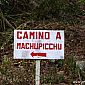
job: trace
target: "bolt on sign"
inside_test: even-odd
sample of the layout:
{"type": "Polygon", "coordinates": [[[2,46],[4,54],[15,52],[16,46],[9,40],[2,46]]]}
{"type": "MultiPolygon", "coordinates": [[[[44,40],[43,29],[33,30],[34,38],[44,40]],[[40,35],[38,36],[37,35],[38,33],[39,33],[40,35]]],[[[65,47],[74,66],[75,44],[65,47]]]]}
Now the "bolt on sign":
{"type": "Polygon", "coordinates": [[[64,59],[64,31],[62,30],[14,30],[14,59],[64,59]]]}

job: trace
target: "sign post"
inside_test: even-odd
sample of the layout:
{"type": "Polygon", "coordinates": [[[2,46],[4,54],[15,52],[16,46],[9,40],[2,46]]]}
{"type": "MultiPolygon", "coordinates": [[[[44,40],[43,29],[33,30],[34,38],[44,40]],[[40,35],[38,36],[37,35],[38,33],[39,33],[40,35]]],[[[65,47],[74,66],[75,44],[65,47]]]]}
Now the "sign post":
{"type": "Polygon", "coordinates": [[[64,59],[64,31],[62,30],[14,30],[14,59],[36,59],[36,74],[35,78],[36,82],[36,85],[40,85],[40,60],[43,59],[64,59]]]}
{"type": "Polygon", "coordinates": [[[36,60],[36,72],[35,81],[36,85],[40,85],[40,60],[36,60]]]}

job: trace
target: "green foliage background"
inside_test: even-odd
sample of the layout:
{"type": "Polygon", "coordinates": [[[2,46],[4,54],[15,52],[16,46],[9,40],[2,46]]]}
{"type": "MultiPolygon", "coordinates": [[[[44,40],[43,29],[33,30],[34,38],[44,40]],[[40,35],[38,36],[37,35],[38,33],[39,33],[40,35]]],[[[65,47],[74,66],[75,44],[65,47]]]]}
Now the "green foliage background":
{"type": "MultiPolygon", "coordinates": [[[[0,82],[2,85],[23,85],[34,85],[34,79],[35,73],[34,68],[35,70],[35,61],[27,60],[13,60],[13,54],[12,56],[13,50],[13,33],[14,29],[21,27],[20,29],[29,29],[34,28],[31,26],[36,26],[37,22],[45,23],[47,20],[47,24],[49,22],[57,22],[56,24],[58,24],[61,29],[65,29],[68,26],[69,30],[67,28],[67,33],[66,40],[68,40],[68,46],[67,45],[65,46],[69,47],[69,48],[72,47],[73,43],[75,44],[77,40],[73,38],[74,37],[74,28],[69,27],[71,25],[75,26],[76,25],[85,25],[85,0],[0,0],[0,79],[1,77],[0,82]],[[71,36],[72,36],[73,41],[69,44],[69,42],[71,42],[70,39],[67,39],[71,36]],[[4,50],[3,44],[6,48],[4,50]],[[57,23],[61,23],[62,27],[61,25],[57,23]],[[69,34],[72,33],[73,33],[72,35],[69,34]],[[63,26],[66,25],[66,27],[63,26]],[[35,23],[36,21],[36,25],[35,23]],[[31,22],[33,23],[30,23],[31,22]]],[[[42,60],[41,63],[42,68],[41,71],[41,83],[49,83],[49,85],[53,85],[56,83],[68,83],[68,85],[74,80],[79,78],[79,76],[81,76],[81,80],[85,80],[85,71],[82,71],[78,68],[80,67],[76,67],[76,63],[74,58],[72,57],[75,55],[69,54],[70,55],[65,57],[67,57],[64,61],[62,60],[58,60],[56,63],[56,60],[42,60]],[[58,74],[59,72],[63,72],[63,74],[58,74]],[[80,71],[80,74],[79,73],[80,71]]],[[[77,36],[76,34],[80,31],[78,30],[75,34],[75,36],[77,36]]],[[[44,29],[42,25],[40,27],[44,29]]],[[[51,27],[51,25],[48,25],[48,27],[51,27]]],[[[58,28],[57,25],[56,28],[58,28]]],[[[83,42],[82,40],[81,44],[83,42]]],[[[55,23],[54,24],[55,27],[55,23]]],[[[65,31],[66,33],[66,30],[65,31]]]]}

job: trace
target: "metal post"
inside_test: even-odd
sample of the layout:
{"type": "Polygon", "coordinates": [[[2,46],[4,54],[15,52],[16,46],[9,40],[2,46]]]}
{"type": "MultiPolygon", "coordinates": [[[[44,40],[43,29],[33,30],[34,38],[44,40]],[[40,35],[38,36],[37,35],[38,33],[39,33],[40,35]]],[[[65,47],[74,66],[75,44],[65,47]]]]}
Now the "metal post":
{"type": "Polygon", "coordinates": [[[40,85],[40,60],[36,60],[36,71],[35,80],[36,84],[34,85],[40,85]]]}

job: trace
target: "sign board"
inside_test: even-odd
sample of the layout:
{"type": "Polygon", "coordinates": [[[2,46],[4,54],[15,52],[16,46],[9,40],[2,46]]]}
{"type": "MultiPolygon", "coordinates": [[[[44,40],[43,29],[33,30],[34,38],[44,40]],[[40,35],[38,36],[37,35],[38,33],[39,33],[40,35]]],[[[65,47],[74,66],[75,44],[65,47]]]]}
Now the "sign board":
{"type": "Polygon", "coordinates": [[[14,30],[14,59],[64,59],[64,31],[62,30],[14,30]]]}

